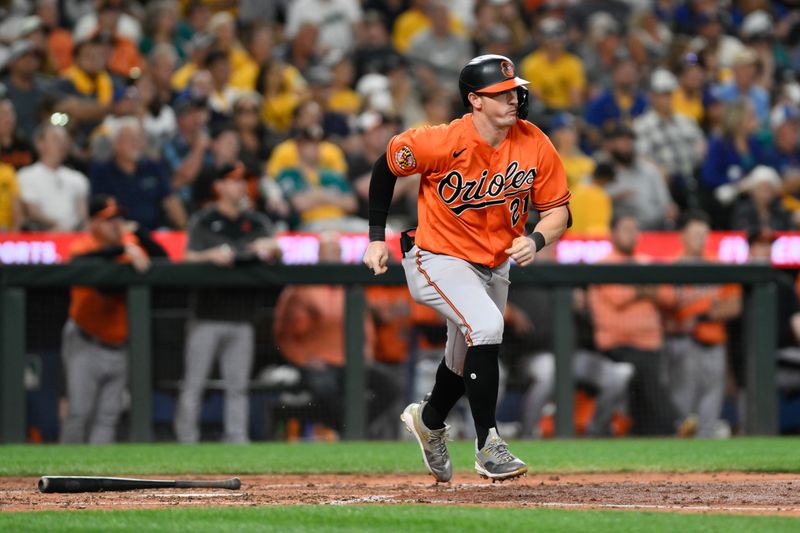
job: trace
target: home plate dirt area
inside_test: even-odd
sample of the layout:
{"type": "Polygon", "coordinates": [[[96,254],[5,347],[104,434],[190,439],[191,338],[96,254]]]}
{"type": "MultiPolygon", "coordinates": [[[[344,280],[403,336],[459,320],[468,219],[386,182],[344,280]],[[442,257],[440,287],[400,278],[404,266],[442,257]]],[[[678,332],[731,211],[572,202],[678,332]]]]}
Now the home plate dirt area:
{"type": "MultiPolygon", "coordinates": [[[[760,474],[728,472],[676,474],[651,473],[597,474],[532,474],[514,481],[494,484],[470,473],[457,473],[451,483],[436,485],[427,475],[277,475],[241,476],[242,488],[238,491],[202,489],[169,489],[77,494],[44,494],[37,492],[37,477],[0,477],[0,511],[80,510],[87,509],[157,508],[171,506],[260,506],[306,504],[323,505],[343,505],[364,504],[395,505],[410,504],[558,508],[781,515],[800,516],[800,474],[760,474]]],[[[194,476],[137,475],[131,477],[202,479],[194,476]]]]}

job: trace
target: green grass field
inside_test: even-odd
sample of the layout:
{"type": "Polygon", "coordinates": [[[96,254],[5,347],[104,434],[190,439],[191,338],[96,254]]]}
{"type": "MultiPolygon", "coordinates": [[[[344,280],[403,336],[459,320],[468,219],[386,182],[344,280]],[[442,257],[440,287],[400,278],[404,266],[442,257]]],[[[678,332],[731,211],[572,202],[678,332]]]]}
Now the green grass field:
{"type": "MultiPolygon", "coordinates": [[[[307,506],[243,508],[183,507],[161,510],[95,511],[22,513],[0,513],[0,528],[4,531],[29,531],[35,529],[51,531],[250,531],[489,531],[732,531],[800,531],[800,520],[780,517],[705,515],[639,512],[437,506],[370,505],[366,506],[307,506]]],[[[238,446],[211,444],[184,446],[169,444],[146,445],[82,446],[0,446],[0,476],[81,475],[342,473],[422,473],[422,467],[415,444],[408,442],[369,443],[360,442],[331,444],[273,443],[238,446]]],[[[739,438],[722,441],[654,439],[541,441],[513,442],[511,448],[528,462],[534,473],[605,472],[686,472],[709,471],[800,472],[800,438],[739,438]]],[[[456,470],[467,471],[471,468],[471,443],[457,442],[450,444],[456,470]]]]}

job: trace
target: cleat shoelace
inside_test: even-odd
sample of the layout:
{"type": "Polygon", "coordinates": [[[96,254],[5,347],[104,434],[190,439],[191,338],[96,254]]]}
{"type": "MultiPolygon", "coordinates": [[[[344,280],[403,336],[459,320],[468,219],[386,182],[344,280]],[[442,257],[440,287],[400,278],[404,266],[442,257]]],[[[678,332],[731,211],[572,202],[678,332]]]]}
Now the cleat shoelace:
{"type": "Polygon", "coordinates": [[[491,443],[486,446],[488,452],[499,460],[500,464],[505,464],[511,462],[515,460],[515,458],[508,450],[507,444],[502,441],[496,441],[491,443]]]}
{"type": "Polygon", "coordinates": [[[441,430],[434,430],[430,431],[427,441],[442,458],[445,463],[449,457],[446,443],[450,439],[446,427],[441,430]]]}

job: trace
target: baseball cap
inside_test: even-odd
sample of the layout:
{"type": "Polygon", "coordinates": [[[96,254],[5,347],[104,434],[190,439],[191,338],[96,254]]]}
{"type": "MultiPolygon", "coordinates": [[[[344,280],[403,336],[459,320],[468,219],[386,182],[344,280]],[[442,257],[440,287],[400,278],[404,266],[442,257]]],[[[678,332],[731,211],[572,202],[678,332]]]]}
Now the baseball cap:
{"type": "Polygon", "coordinates": [[[545,17],[539,24],[539,28],[544,38],[558,38],[563,37],[566,33],[566,26],[563,20],[555,17],[545,17]]]}
{"type": "Polygon", "coordinates": [[[757,165],[742,181],[743,190],[750,191],[762,184],[771,184],[774,188],[779,189],[781,185],[781,178],[777,171],[772,167],[764,165],[757,165]]]}
{"type": "Polygon", "coordinates": [[[246,170],[244,165],[239,160],[236,163],[223,165],[214,176],[213,181],[217,181],[229,179],[240,180],[245,179],[246,170]]]}
{"type": "Polygon", "coordinates": [[[7,63],[10,64],[29,53],[36,52],[37,50],[35,44],[31,40],[23,39],[14,42],[10,48],[7,63]]]}
{"type": "Polygon", "coordinates": [[[743,38],[747,39],[770,34],[773,28],[772,18],[765,10],[756,10],[749,14],[743,19],[741,27],[741,34],[743,38]]]}
{"type": "Polygon", "coordinates": [[[653,93],[670,93],[676,89],[678,85],[676,77],[668,70],[661,68],[662,69],[657,69],[652,73],[650,81],[650,88],[653,93]]]}
{"type": "Polygon", "coordinates": [[[782,104],[775,107],[771,112],[769,118],[770,128],[776,129],[786,123],[792,121],[796,121],[800,120],[800,110],[795,106],[788,104],[782,104]]]}
{"type": "Polygon", "coordinates": [[[751,48],[747,47],[743,47],[735,53],[732,59],[732,67],[741,66],[755,64],[758,60],[758,54],[751,48]]]}
{"type": "Polygon", "coordinates": [[[116,199],[112,196],[104,194],[99,194],[92,197],[89,202],[88,208],[89,218],[94,219],[108,220],[114,218],[123,217],[125,213],[125,209],[118,205],[116,199]]]}

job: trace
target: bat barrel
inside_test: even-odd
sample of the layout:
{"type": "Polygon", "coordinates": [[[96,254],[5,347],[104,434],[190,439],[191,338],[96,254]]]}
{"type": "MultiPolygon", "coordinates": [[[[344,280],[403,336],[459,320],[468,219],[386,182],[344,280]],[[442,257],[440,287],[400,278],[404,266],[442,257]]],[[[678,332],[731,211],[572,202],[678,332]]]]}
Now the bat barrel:
{"type": "Polygon", "coordinates": [[[241,485],[240,478],[233,478],[225,480],[157,480],[122,478],[102,477],[63,476],[43,476],[38,483],[39,491],[43,493],[68,493],[135,490],[144,489],[173,488],[217,488],[231,490],[238,490],[241,485]]]}

